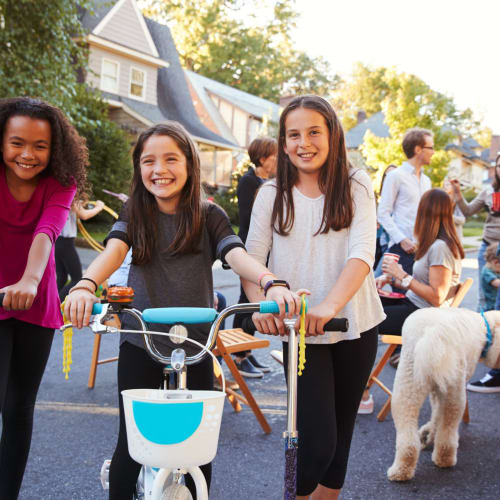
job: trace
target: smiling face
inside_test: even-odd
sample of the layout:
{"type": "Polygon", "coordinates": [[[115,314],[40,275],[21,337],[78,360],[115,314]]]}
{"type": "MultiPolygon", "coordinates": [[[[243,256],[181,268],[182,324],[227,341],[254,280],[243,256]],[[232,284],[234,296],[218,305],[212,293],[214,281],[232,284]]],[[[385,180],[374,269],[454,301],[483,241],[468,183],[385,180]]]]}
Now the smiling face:
{"type": "Polygon", "coordinates": [[[38,174],[47,168],[50,160],[51,144],[51,127],[48,121],[41,119],[35,119],[25,116],[13,116],[7,121],[2,140],[2,154],[4,163],[7,167],[6,174],[8,183],[23,184],[36,184],[38,174]]]}
{"type": "Polygon", "coordinates": [[[187,161],[186,157],[177,144],[170,136],[164,135],[153,135],[145,141],[142,152],[140,156],[140,165],[142,181],[145,187],[155,198],[161,211],[165,213],[175,213],[184,187],[188,178],[187,161]]]}
{"type": "Polygon", "coordinates": [[[299,175],[309,175],[318,176],[327,159],[329,151],[329,129],[323,116],[318,112],[314,110],[306,108],[297,108],[289,113],[285,122],[285,141],[284,150],[293,165],[298,169],[299,175]]]}

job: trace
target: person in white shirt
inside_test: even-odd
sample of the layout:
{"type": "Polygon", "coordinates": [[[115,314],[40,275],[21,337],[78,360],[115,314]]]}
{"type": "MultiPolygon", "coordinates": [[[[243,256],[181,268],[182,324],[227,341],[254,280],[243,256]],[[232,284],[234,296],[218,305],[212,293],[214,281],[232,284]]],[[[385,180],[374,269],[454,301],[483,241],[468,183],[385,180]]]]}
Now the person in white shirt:
{"type": "MultiPolygon", "coordinates": [[[[297,458],[297,500],[309,497],[336,500],[344,483],[351,440],[358,407],[376,355],[377,347],[377,326],[385,317],[376,289],[372,269],[374,258],[376,231],[375,198],[370,179],[364,171],[353,169],[347,158],[344,135],[340,122],[328,101],[318,96],[299,96],[290,101],[281,114],[279,128],[277,178],[262,185],[253,204],[250,227],[246,243],[249,254],[261,263],[269,260],[268,268],[276,275],[286,277],[292,290],[304,287],[311,291],[306,319],[307,362],[297,387],[297,422],[300,441],[297,458]],[[349,318],[348,332],[324,331],[324,325],[334,316],[349,318]]],[[[288,346],[283,321],[271,315],[253,314],[253,321],[260,333],[283,335],[284,362],[286,371],[288,346]]],[[[253,302],[265,299],[265,292],[243,280],[243,286],[249,299],[253,302]]]]}
{"type": "MultiPolygon", "coordinates": [[[[431,182],[428,176],[423,173],[423,167],[429,164],[434,153],[434,141],[432,132],[426,129],[414,128],[406,132],[402,144],[403,150],[408,159],[398,168],[390,172],[385,179],[378,208],[378,220],[390,237],[388,252],[400,255],[399,262],[405,271],[411,274],[413,266],[416,244],[413,238],[414,227],[419,203],[422,195],[431,188],[431,182]]],[[[382,259],[375,273],[376,277],[381,274],[382,259]]]]}

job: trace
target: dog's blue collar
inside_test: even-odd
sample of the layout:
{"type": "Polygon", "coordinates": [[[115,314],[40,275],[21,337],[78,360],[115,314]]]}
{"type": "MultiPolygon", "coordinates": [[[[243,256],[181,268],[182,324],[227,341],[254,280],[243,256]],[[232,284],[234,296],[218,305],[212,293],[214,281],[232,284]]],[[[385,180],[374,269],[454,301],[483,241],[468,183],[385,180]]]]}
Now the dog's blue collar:
{"type": "Polygon", "coordinates": [[[481,354],[481,358],[485,358],[491,345],[492,345],[492,334],[490,326],[484,314],[484,310],[483,312],[482,309],[480,313],[486,325],[487,332],[486,335],[486,343],[481,354]]]}

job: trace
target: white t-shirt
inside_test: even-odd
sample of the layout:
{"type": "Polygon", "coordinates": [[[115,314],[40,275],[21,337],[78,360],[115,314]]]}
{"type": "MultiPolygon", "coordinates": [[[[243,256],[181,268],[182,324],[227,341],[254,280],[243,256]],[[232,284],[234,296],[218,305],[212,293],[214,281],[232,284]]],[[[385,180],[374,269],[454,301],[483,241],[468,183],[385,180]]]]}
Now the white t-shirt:
{"type": "Polygon", "coordinates": [[[68,214],[68,218],[60,234],[61,237],[70,238],[75,238],[77,235],[77,216],[75,211],[70,210],[68,214]]]}
{"type": "Polygon", "coordinates": [[[292,290],[308,288],[312,293],[308,300],[311,307],[319,304],[328,294],[336,282],[348,260],[355,258],[363,260],[370,267],[370,271],[359,290],[336,317],[346,317],[349,321],[349,332],[327,332],[322,336],[307,337],[305,342],[313,344],[331,344],[342,340],[359,338],[360,334],[381,323],[385,316],[376,288],[372,269],[374,258],[376,239],[376,220],[375,199],[370,179],[363,170],[351,171],[351,187],[354,205],[354,217],[350,227],[339,231],[331,230],[327,233],[314,236],[321,224],[323,212],[324,194],[314,199],[306,197],[295,186],[292,191],[295,210],[295,218],[293,227],[287,236],[280,236],[271,228],[271,216],[276,193],[275,180],[268,182],[260,188],[253,206],[250,227],[246,243],[247,252],[264,265],[269,254],[268,268],[280,278],[288,281],[292,290]]]}

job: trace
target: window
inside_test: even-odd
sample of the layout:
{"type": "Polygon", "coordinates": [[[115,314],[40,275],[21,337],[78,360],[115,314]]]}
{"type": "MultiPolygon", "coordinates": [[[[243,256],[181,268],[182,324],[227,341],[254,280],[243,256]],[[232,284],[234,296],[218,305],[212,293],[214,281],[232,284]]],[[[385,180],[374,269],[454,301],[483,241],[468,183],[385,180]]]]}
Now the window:
{"type": "Polygon", "coordinates": [[[130,86],[129,93],[130,97],[133,97],[144,100],[145,96],[145,84],[146,76],[144,71],[132,67],[130,75],[130,86]]]}
{"type": "Polygon", "coordinates": [[[101,90],[110,92],[114,93],[118,93],[118,87],[119,65],[118,63],[107,59],[103,59],[102,63],[101,84],[101,90]]]}

